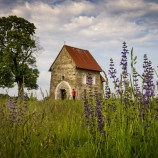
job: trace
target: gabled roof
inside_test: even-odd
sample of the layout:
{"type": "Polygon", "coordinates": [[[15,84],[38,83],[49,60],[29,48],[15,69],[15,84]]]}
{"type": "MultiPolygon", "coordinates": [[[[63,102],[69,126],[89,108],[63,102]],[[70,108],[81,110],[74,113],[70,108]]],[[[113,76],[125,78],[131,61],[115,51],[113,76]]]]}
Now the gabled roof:
{"type": "MultiPolygon", "coordinates": [[[[73,47],[66,45],[64,45],[62,49],[65,47],[65,48],[69,54],[72,58],[75,63],[76,67],[82,69],[97,71],[101,72],[102,70],[98,63],[97,62],[93,57],[88,50],[81,49],[73,47]]],[[[48,70],[51,71],[51,68],[48,70]]]]}
{"type": "Polygon", "coordinates": [[[88,50],[81,49],[73,47],[66,45],[64,45],[64,46],[74,61],[76,65],[77,68],[85,69],[89,70],[100,71],[98,72],[102,71],[101,67],[99,65],[93,57],[88,50]]]}

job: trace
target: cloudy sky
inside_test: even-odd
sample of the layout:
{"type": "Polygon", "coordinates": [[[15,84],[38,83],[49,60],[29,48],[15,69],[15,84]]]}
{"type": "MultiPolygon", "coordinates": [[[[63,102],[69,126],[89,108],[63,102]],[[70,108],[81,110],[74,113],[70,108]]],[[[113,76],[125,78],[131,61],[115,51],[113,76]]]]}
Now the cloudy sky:
{"type": "MultiPolygon", "coordinates": [[[[38,80],[39,87],[41,88],[44,93],[49,92],[50,77],[50,73],[48,70],[64,44],[89,50],[103,69],[107,72],[110,58],[113,58],[116,66],[118,68],[118,72],[122,70],[119,65],[121,57],[122,43],[126,41],[129,51],[134,47],[134,53],[138,58],[137,71],[142,72],[143,56],[145,53],[152,62],[154,67],[156,68],[158,64],[157,59],[158,61],[158,0],[26,0],[0,0],[0,17],[4,16],[15,15],[19,17],[22,17],[35,24],[36,28],[36,36],[39,37],[40,44],[43,48],[37,58],[37,65],[40,72],[40,76],[38,80]]],[[[17,94],[16,89],[9,89],[9,94],[17,94]]],[[[40,89],[35,92],[39,98],[41,98],[40,89]]],[[[1,88],[0,93],[5,92],[1,88]]]]}

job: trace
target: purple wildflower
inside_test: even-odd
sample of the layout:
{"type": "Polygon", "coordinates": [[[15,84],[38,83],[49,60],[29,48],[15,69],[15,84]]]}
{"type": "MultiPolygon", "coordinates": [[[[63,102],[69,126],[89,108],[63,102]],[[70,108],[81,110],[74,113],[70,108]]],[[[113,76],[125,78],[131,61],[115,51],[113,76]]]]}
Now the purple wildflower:
{"type": "Polygon", "coordinates": [[[105,133],[104,126],[104,117],[101,111],[101,101],[97,99],[96,100],[96,107],[95,105],[96,113],[97,117],[98,129],[101,134],[104,134],[105,133]]]}
{"type": "Polygon", "coordinates": [[[143,65],[144,71],[142,75],[144,78],[143,82],[144,98],[144,102],[145,104],[149,104],[150,102],[150,98],[155,96],[155,86],[153,80],[154,71],[151,65],[152,64],[151,61],[149,61],[146,54],[144,56],[144,61],[143,65]]]}
{"type": "MultiPolygon", "coordinates": [[[[116,91],[116,93],[120,91],[119,88],[119,83],[120,85],[119,78],[116,77],[117,71],[114,67],[114,63],[112,57],[110,60],[110,67],[108,71],[110,73],[107,73],[111,76],[109,77],[113,79],[114,87],[116,91]]],[[[107,89],[110,90],[110,89],[111,88],[107,89]]],[[[110,91],[109,90],[109,92],[110,92],[110,91]]]]}
{"type": "Polygon", "coordinates": [[[107,74],[103,71],[105,78],[105,97],[106,99],[110,98],[110,94],[111,94],[110,90],[109,85],[107,74]]]}
{"type": "Polygon", "coordinates": [[[131,90],[129,86],[128,73],[127,68],[128,64],[127,59],[127,54],[129,53],[127,49],[126,43],[124,41],[123,43],[123,51],[121,52],[122,54],[122,56],[120,64],[122,67],[122,71],[120,84],[121,92],[122,92],[121,95],[121,100],[125,102],[123,103],[127,103],[128,100],[129,102],[130,97],[131,99],[130,90],[131,90]],[[123,87],[124,85],[124,91],[123,89],[122,85],[123,87]],[[122,94],[123,92],[123,96],[122,94]]]}
{"type": "Polygon", "coordinates": [[[9,97],[8,102],[9,116],[10,120],[18,124],[18,125],[22,123],[25,118],[26,113],[28,110],[28,108],[27,101],[23,102],[19,101],[18,98],[14,97],[14,98],[9,97]]]}
{"type": "Polygon", "coordinates": [[[121,60],[120,65],[122,65],[122,75],[124,84],[126,84],[128,82],[127,75],[128,77],[127,66],[127,54],[129,53],[127,49],[126,50],[127,47],[125,42],[123,42],[123,51],[120,53],[122,53],[122,57],[121,60]]]}
{"type": "Polygon", "coordinates": [[[90,122],[89,118],[92,113],[92,110],[90,104],[89,105],[88,100],[84,99],[83,102],[84,100],[84,112],[86,125],[87,127],[90,126],[90,122]]]}
{"type": "Polygon", "coordinates": [[[133,80],[134,86],[133,84],[134,97],[139,100],[140,100],[141,96],[142,95],[140,91],[140,87],[138,85],[138,77],[137,79],[138,75],[135,69],[133,69],[133,80]]]}
{"type": "Polygon", "coordinates": [[[118,87],[119,79],[117,78],[116,77],[117,70],[114,68],[114,63],[112,57],[110,60],[110,67],[108,73],[109,71],[110,78],[114,79],[113,80],[113,82],[115,86],[115,88],[118,87]]]}

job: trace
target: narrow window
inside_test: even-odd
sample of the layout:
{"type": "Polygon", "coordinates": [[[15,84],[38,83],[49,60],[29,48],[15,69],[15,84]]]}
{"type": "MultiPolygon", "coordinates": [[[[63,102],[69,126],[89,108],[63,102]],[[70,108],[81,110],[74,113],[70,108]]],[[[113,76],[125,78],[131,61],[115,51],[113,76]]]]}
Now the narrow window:
{"type": "Polygon", "coordinates": [[[62,79],[63,81],[65,78],[63,74],[62,79]]]}
{"type": "Polygon", "coordinates": [[[83,79],[83,84],[86,84],[86,74],[84,74],[83,79]]]}
{"type": "Polygon", "coordinates": [[[96,79],[95,75],[93,75],[92,84],[96,84],[96,79]]]}
{"type": "Polygon", "coordinates": [[[88,73],[86,77],[86,84],[91,85],[93,84],[93,77],[91,73],[88,73]]]}
{"type": "Polygon", "coordinates": [[[88,73],[84,75],[83,78],[83,84],[86,84],[91,85],[96,83],[96,79],[95,75],[90,74],[92,73],[88,73]]]}

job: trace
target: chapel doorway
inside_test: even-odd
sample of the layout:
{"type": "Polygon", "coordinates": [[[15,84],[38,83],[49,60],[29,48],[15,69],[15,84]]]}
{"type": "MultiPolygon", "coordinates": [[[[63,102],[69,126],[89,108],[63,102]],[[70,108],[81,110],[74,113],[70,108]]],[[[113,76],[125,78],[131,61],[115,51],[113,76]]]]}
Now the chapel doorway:
{"type": "Polygon", "coordinates": [[[61,99],[63,100],[67,98],[66,95],[66,90],[64,89],[60,89],[61,99]]]}
{"type": "Polygon", "coordinates": [[[71,87],[68,82],[64,81],[62,81],[56,86],[55,91],[55,99],[63,99],[61,100],[66,99],[71,99],[71,94],[72,90],[71,87]]]}

